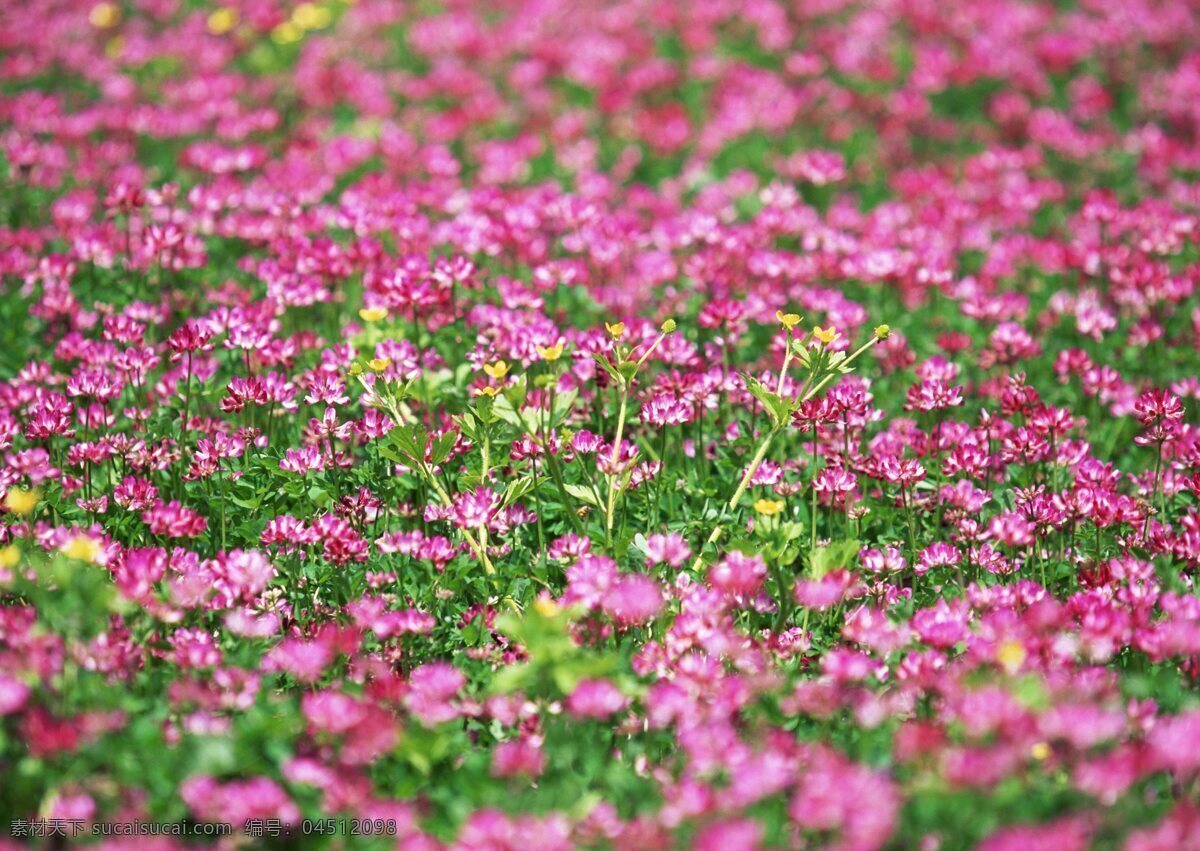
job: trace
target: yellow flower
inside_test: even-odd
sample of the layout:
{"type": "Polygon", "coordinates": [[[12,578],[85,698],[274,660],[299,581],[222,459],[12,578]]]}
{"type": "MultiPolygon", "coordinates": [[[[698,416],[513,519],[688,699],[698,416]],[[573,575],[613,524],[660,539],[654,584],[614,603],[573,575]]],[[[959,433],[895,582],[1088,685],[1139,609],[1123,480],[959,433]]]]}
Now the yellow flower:
{"type": "Polygon", "coordinates": [[[886,340],[890,335],[890,326],[883,324],[876,327],[874,330],[875,337],[881,340],[886,340]]]}
{"type": "Polygon", "coordinates": [[[18,488],[13,488],[8,491],[5,500],[5,504],[9,510],[18,515],[27,515],[33,512],[40,498],[39,492],[35,490],[25,490],[18,488]]]}
{"type": "Polygon", "coordinates": [[[675,320],[669,318],[662,323],[660,330],[664,333],[669,334],[674,332],[677,328],[677,324],[675,320]]]}
{"type": "Polygon", "coordinates": [[[605,328],[614,340],[620,340],[626,329],[624,322],[619,322],[614,324],[605,323],[605,328]]]}
{"type": "Polygon", "coordinates": [[[477,389],[477,395],[483,395],[491,397],[495,397],[499,391],[497,388],[486,386],[477,389]]]}
{"type": "Polygon", "coordinates": [[[0,568],[13,568],[19,563],[20,557],[20,550],[15,546],[9,545],[0,550],[0,568]]]}
{"type": "Polygon", "coordinates": [[[818,326],[813,329],[813,337],[826,345],[833,343],[840,335],[832,325],[827,330],[818,326]]]}
{"type": "Polygon", "coordinates": [[[502,380],[509,373],[509,366],[505,361],[501,360],[491,364],[482,366],[484,371],[489,377],[498,380],[502,380]]]}
{"type": "Polygon", "coordinates": [[[391,364],[391,359],[386,357],[371,359],[368,363],[369,368],[376,373],[384,372],[391,364]]]}
{"type": "Polygon", "coordinates": [[[230,31],[237,25],[239,18],[237,11],[229,7],[219,7],[208,16],[206,25],[209,32],[214,35],[222,35],[230,31]]]}
{"type": "Polygon", "coordinates": [[[115,4],[110,2],[102,2],[92,8],[88,17],[90,24],[97,29],[109,29],[118,25],[121,18],[121,12],[115,4]]]}
{"type": "Polygon", "coordinates": [[[304,32],[301,28],[291,21],[287,21],[275,27],[271,32],[271,38],[275,43],[283,45],[295,43],[303,38],[304,32]]]}
{"type": "Polygon", "coordinates": [[[291,21],[298,27],[304,30],[314,30],[326,28],[331,22],[332,16],[328,8],[307,2],[296,7],[291,16],[291,21]]]}
{"type": "Polygon", "coordinates": [[[1032,745],[1030,751],[1032,758],[1038,761],[1045,761],[1051,754],[1051,749],[1049,743],[1044,742],[1038,742],[1032,745]]]}
{"type": "Polygon", "coordinates": [[[364,322],[372,323],[380,321],[387,317],[388,311],[384,308],[376,307],[370,308],[363,308],[359,310],[359,316],[364,322]]]}
{"type": "Polygon", "coordinates": [[[1027,657],[1027,651],[1021,642],[1014,640],[1006,640],[997,647],[995,654],[996,661],[1011,675],[1019,670],[1027,657]]]}
{"type": "Polygon", "coordinates": [[[786,330],[790,331],[799,324],[802,318],[800,315],[790,313],[786,314],[777,309],[776,316],[777,320],[784,326],[786,330]]]}
{"type": "Polygon", "coordinates": [[[560,607],[556,601],[547,596],[542,596],[537,599],[533,605],[534,609],[544,617],[551,618],[555,617],[560,611],[560,607]]]}
{"type": "Polygon", "coordinates": [[[70,558],[90,563],[95,563],[101,551],[101,546],[99,542],[85,535],[77,535],[62,547],[63,554],[70,558]]]}
{"type": "Polygon", "coordinates": [[[546,347],[538,345],[536,349],[538,353],[545,361],[552,362],[556,361],[562,356],[564,349],[564,344],[561,342],[552,346],[546,347]]]}
{"type": "Polygon", "coordinates": [[[754,503],[755,511],[764,516],[770,517],[778,514],[784,510],[785,504],[783,500],[773,500],[761,498],[754,503]]]}

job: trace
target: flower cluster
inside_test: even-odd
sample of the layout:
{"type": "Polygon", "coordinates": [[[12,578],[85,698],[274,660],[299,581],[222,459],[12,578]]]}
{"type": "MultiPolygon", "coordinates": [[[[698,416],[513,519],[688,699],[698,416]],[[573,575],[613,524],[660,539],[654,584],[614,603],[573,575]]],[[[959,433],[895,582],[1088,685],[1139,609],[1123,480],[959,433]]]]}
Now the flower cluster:
{"type": "MultiPolygon", "coordinates": [[[[888,2],[513,2],[25,0],[0,14],[0,706],[0,827],[41,818],[93,825],[270,825],[336,848],[329,819],[385,826],[353,846],[473,849],[663,848],[1180,849],[1200,842],[1200,108],[1200,9],[1184,0],[888,2]]],[[[154,847],[193,847],[179,831],[154,847]]]]}

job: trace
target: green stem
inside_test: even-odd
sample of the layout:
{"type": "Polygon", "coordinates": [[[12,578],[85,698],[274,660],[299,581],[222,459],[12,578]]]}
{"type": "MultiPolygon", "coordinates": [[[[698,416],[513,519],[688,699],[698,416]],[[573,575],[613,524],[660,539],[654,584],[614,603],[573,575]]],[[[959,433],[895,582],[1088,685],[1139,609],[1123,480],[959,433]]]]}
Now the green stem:
{"type": "MultiPolygon", "coordinates": [[[[758,447],[750,463],[737,488],[726,505],[727,510],[735,509],[765,457],[772,441],[781,428],[775,425],[766,435],[758,447]]],[[[723,522],[718,522],[700,548],[692,567],[692,571],[698,571],[703,562],[703,552],[709,544],[715,544],[723,532],[724,528],[723,522]]]]}
{"type": "Polygon", "coordinates": [[[620,385],[620,402],[615,437],[609,465],[614,469],[609,474],[609,483],[606,507],[606,517],[605,522],[607,547],[611,550],[612,546],[612,534],[618,477],[615,470],[618,459],[624,430],[627,409],[628,391],[628,385],[623,381],[620,385]]]}

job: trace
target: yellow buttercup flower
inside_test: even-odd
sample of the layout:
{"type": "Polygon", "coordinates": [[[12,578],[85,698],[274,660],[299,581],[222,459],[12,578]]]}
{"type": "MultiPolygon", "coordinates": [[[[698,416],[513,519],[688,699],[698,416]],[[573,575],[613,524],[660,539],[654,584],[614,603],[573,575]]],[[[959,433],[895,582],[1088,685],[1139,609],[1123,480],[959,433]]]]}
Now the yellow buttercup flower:
{"type": "Polygon", "coordinates": [[[483,365],[484,372],[490,377],[497,380],[502,380],[509,373],[509,366],[506,361],[501,360],[491,364],[483,365]]]}
{"type": "Polygon", "coordinates": [[[376,373],[384,372],[391,364],[391,359],[386,357],[371,359],[368,363],[369,368],[376,373]]]}
{"type": "Polygon", "coordinates": [[[271,32],[271,38],[275,43],[283,45],[295,43],[303,38],[304,32],[300,27],[291,21],[287,21],[275,27],[271,32]]]}
{"type": "Polygon", "coordinates": [[[316,30],[326,28],[332,21],[332,15],[328,8],[309,2],[305,2],[296,7],[291,16],[291,21],[298,27],[304,30],[316,30]]]}
{"type": "Polygon", "coordinates": [[[841,336],[832,325],[827,330],[818,326],[813,329],[812,334],[814,338],[826,345],[833,343],[837,338],[841,336]]]}
{"type": "Polygon", "coordinates": [[[761,498],[755,502],[753,507],[757,513],[767,517],[774,516],[782,512],[785,507],[784,501],[761,498]]]}
{"type": "Polygon", "coordinates": [[[614,340],[619,340],[625,332],[626,328],[625,324],[622,322],[611,324],[605,322],[605,328],[614,340]]]}
{"type": "Polygon", "coordinates": [[[88,19],[90,24],[97,29],[109,29],[119,25],[121,18],[120,9],[112,2],[102,2],[93,7],[89,13],[88,19]]]}
{"type": "Polygon", "coordinates": [[[874,331],[875,336],[880,340],[886,340],[890,335],[890,326],[883,324],[876,327],[874,331]]]}
{"type": "Polygon", "coordinates": [[[372,323],[380,321],[387,317],[388,311],[384,308],[376,307],[370,308],[363,308],[359,310],[359,316],[364,322],[372,323]]]}
{"type": "Polygon", "coordinates": [[[560,606],[556,601],[549,597],[542,596],[538,598],[533,605],[534,609],[543,616],[549,618],[555,617],[560,612],[560,606]]]}
{"type": "Polygon", "coordinates": [[[1032,745],[1030,750],[1030,754],[1032,758],[1038,761],[1045,761],[1051,754],[1051,749],[1048,743],[1044,742],[1038,742],[1032,745]]]}
{"type": "Polygon", "coordinates": [[[494,397],[500,392],[497,388],[489,386],[477,388],[476,394],[490,397],[494,397]]]}
{"type": "Polygon", "coordinates": [[[552,346],[546,347],[538,345],[536,349],[540,357],[549,362],[557,361],[562,356],[564,349],[564,344],[561,342],[552,346]]]}
{"type": "Polygon", "coordinates": [[[26,490],[18,488],[10,488],[5,498],[5,505],[12,512],[19,515],[27,515],[33,512],[40,498],[39,492],[35,490],[26,490]]]}
{"type": "Polygon", "coordinates": [[[77,535],[62,547],[63,554],[73,559],[90,563],[95,563],[101,551],[101,544],[92,538],[85,535],[77,535]]]}
{"type": "Polygon", "coordinates": [[[237,11],[229,7],[219,7],[208,16],[206,25],[209,32],[214,35],[222,35],[229,32],[237,25],[239,18],[237,11]]]}
{"type": "Polygon", "coordinates": [[[1027,651],[1021,642],[1014,640],[1006,640],[997,647],[995,654],[996,661],[1011,675],[1019,670],[1027,657],[1027,651]]]}
{"type": "Polygon", "coordinates": [[[0,549],[0,568],[11,568],[16,567],[20,559],[20,550],[15,546],[10,545],[0,549]]]}
{"type": "Polygon", "coordinates": [[[790,313],[786,314],[777,309],[776,316],[777,320],[789,331],[796,327],[802,319],[801,315],[790,313]]]}

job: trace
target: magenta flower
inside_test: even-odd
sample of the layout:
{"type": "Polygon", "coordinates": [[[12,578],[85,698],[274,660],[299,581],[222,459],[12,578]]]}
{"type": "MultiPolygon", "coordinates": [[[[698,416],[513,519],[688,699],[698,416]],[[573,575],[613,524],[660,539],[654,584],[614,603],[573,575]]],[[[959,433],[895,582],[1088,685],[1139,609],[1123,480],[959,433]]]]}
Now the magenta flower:
{"type": "Polygon", "coordinates": [[[579,683],[567,698],[566,705],[567,711],[576,717],[602,720],[627,708],[631,701],[616,686],[607,680],[584,680],[579,683]]]}

